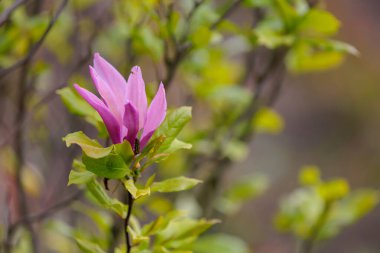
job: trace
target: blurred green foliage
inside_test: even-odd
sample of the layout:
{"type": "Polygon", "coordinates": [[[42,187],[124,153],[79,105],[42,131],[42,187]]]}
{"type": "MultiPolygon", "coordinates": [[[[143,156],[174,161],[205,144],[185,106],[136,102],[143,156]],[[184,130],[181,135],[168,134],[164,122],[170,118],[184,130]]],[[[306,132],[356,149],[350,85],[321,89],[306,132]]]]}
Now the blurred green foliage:
{"type": "Polygon", "coordinates": [[[320,173],[318,168],[314,166],[308,166],[301,169],[299,176],[301,187],[297,189],[286,197],[281,202],[280,209],[275,219],[275,225],[280,231],[292,233],[297,237],[306,240],[317,240],[328,239],[337,235],[345,227],[356,222],[378,205],[380,198],[378,190],[364,189],[350,190],[347,181],[343,179],[336,179],[325,181],[320,178],[320,173]]]}

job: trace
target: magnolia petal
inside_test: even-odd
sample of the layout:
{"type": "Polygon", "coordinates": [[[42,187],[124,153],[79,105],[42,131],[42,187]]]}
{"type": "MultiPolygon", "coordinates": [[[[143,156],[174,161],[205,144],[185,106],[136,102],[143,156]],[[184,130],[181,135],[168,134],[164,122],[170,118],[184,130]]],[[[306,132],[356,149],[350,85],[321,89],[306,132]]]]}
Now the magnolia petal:
{"type": "Polygon", "coordinates": [[[144,148],[156,129],[158,128],[163,121],[166,115],[167,105],[167,104],[164,86],[161,82],[158,90],[149,107],[146,120],[141,138],[140,144],[141,148],[144,148]]]}
{"type": "Polygon", "coordinates": [[[101,57],[99,53],[95,53],[94,58],[94,67],[97,73],[109,86],[119,101],[122,101],[122,104],[125,104],[126,100],[126,91],[127,83],[123,76],[107,61],[102,57],[101,57]]]}
{"type": "Polygon", "coordinates": [[[113,143],[116,144],[121,142],[120,133],[120,127],[121,127],[119,123],[108,108],[106,106],[99,98],[92,93],[76,84],[74,84],[74,87],[81,96],[97,111],[103,120],[106,127],[108,131],[110,137],[113,143]]]}
{"type": "Polygon", "coordinates": [[[125,106],[125,111],[123,121],[124,119],[124,125],[128,130],[128,134],[127,132],[126,138],[130,143],[133,148],[134,146],[135,140],[137,136],[138,130],[139,132],[138,126],[139,114],[137,110],[134,105],[130,102],[128,102],[125,106]]]}
{"type": "Polygon", "coordinates": [[[134,105],[137,110],[139,114],[139,130],[143,128],[146,120],[147,110],[147,99],[145,89],[145,84],[142,75],[140,67],[136,66],[134,66],[131,71],[131,74],[129,75],[127,89],[127,99],[134,105]]]}
{"type": "Polygon", "coordinates": [[[122,123],[122,119],[124,112],[123,103],[118,101],[115,95],[111,89],[107,84],[98,74],[95,69],[91,66],[90,67],[90,73],[96,88],[110,110],[114,116],[120,123],[121,124],[122,123]]]}

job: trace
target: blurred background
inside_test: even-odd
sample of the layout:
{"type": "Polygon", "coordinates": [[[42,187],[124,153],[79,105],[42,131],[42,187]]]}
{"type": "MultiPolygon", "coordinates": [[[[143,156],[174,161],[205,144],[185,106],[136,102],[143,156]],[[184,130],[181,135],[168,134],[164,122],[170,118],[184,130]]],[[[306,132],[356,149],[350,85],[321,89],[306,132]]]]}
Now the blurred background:
{"type": "MultiPolygon", "coordinates": [[[[377,39],[380,35],[377,27],[380,19],[376,13],[380,7],[380,3],[376,1],[330,1],[326,2],[327,8],[338,17],[342,24],[338,37],[356,47],[360,52],[359,57],[348,57],[340,67],[324,72],[305,75],[289,75],[286,80],[282,94],[275,107],[285,119],[285,127],[283,132],[276,136],[259,136],[251,145],[253,154],[244,164],[244,171],[252,167],[270,175],[273,181],[267,196],[247,205],[238,217],[246,217],[233,229],[237,232],[254,213],[256,218],[248,229],[255,229],[254,237],[261,238],[252,240],[252,236],[248,236],[258,252],[293,252],[294,246],[288,236],[280,236],[268,223],[274,215],[279,198],[295,187],[297,183],[296,176],[300,167],[306,164],[314,164],[320,167],[325,177],[346,177],[353,188],[370,187],[379,188],[380,161],[378,157],[380,145],[380,121],[379,117],[380,101],[379,70],[379,52],[377,39]]],[[[323,243],[317,252],[378,252],[380,247],[378,236],[380,225],[379,207],[377,208],[360,222],[348,228],[336,238],[328,242],[323,243]]]]}
{"type": "MultiPolygon", "coordinates": [[[[129,21],[137,25],[142,11],[138,9],[139,1],[69,1],[41,46],[27,65],[29,73],[23,85],[20,80],[27,68],[22,67],[2,77],[0,81],[0,205],[1,225],[16,222],[23,215],[17,203],[18,198],[16,173],[17,161],[22,161],[24,186],[28,200],[29,212],[34,214],[76,192],[75,186],[66,187],[73,158],[81,154],[77,148],[67,149],[61,138],[68,133],[81,130],[95,139],[98,131],[83,119],[68,112],[56,91],[74,83],[92,88],[87,66],[92,63],[92,53],[98,51],[126,76],[131,66],[137,64],[141,66],[148,91],[153,95],[160,80],[169,83],[168,98],[170,107],[193,105],[193,122],[182,138],[193,143],[195,149],[190,155],[180,154],[184,158],[170,159],[164,164],[163,174],[176,175],[184,171],[202,178],[208,163],[197,162],[195,173],[184,164],[204,151],[202,137],[213,122],[228,116],[228,110],[215,102],[210,94],[221,92],[223,85],[211,91],[199,89],[199,85],[212,86],[206,82],[235,82],[245,73],[243,66],[250,47],[238,40],[229,40],[220,48],[213,51],[204,59],[203,41],[199,42],[199,49],[190,58],[189,63],[185,62],[174,76],[170,77],[164,51],[174,44],[161,42],[159,35],[145,31],[135,37],[131,36],[129,21]],[[203,67],[219,69],[219,73],[211,70],[200,71],[203,67]],[[11,149],[22,152],[21,159],[11,149]],[[217,62],[219,58],[228,59],[226,64],[223,60],[217,62]],[[171,171],[176,166],[180,171],[171,171]],[[124,10],[129,13],[124,18],[124,10]],[[21,95],[20,86],[25,91],[21,95]]],[[[273,107],[274,111],[281,115],[279,130],[258,132],[249,142],[246,155],[233,161],[229,169],[222,177],[221,189],[226,188],[235,179],[253,174],[263,175],[268,181],[267,189],[254,199],[243,204],[239,210],[222,218],[223,222],[215,230],[241,237],[255,253],[283,253],[294,252],[297,242],[292,235],[277,232],[273,222],[281,201],[298,186],[298,172],[303,165],[315,165],[321,168],[322,179],[346,178],[352,189],[363,188],[378,189],[380,184],[380,63],[380,15],[380,2],[376,0],[357,1],[347,0],[343,1],[326,1],[320,4],[339,19],[342,27],[335,37],[352,45],[361,53],[357,56],[348,56],[341,65],[322,71],[299,73],[289,70],[273,107]]],[[[27,4],[27,12],[15,12],[11,21],[1,27],[0,44],[0,66],[3,71],[25,56],[38,40],[51,19],[60,7],[61,1],[37,1],[39,5],[27,4]]],[[[375,253],[380,252],[380,208],[376,207],[357,223],[349,226],[333,239],[320,242],[315,252],[375,253]]],[[[247,27],[252,23],[251,10],[245,5],[236,8],[226,17],[238,27],[247,27]]],[[[68,208],[55,213],[54,217],[74,224],[82,215],[68,208]]],[[[159,16],[165,17],[165,7],[158,6],[159,16]]],[[[222,1],[211,1],[210,6],[224,6],[222,1]]],[[[14,1],[5,1],[3,11],[14,1]]],[[[247,84],[248,90],[253,90],[254,86],[247,84]]],[[[200,37],[209,36],[198,31],[200,37]]],[[[169,50],[169,59],[175,50],[169,50]]],[[[62,252],[51,249],[45,252],[62,252]]],[[[171,40],[169,35],[161,40],[171,40]]],[[[41,231],[43,225],[36,225],[41,231]]],[[[193,43],[201,39],[193,38],[193,43]]],[[[46,235],[41,233],[40,240],[46,235]]],[[[218,41],[217,35],[212,38],[218,41]]]]}

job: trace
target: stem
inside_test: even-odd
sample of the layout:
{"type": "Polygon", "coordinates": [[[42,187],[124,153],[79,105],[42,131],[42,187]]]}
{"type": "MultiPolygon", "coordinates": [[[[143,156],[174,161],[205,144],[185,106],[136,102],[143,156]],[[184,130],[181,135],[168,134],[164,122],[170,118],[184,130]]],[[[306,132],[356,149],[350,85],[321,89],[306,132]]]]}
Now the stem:
{"type": "Polygon", "coordinates": [[[326,222],[330,212],[332,205],[333,202],[329,201],[327,202],[326,202],[322,211],[316,222],[312,228],[311,229],[309,237],[302,242],[300,248],[299,252],[302,253],[311,253],[314,247],[316,240],[318,237],[321,229],[322,229],[326,222]]]}
{"type": "Polygon", "coordinates": [[[124,225],[125,231],[125,236],[127,248],[126,253],[130,253],[133,246],[131,243],[131,239],[128,231],[128,227],[130,218],[132,211],[134,200],[131,194],[128,191],[128,211],[127,215],[125,219],[124,225]]]}

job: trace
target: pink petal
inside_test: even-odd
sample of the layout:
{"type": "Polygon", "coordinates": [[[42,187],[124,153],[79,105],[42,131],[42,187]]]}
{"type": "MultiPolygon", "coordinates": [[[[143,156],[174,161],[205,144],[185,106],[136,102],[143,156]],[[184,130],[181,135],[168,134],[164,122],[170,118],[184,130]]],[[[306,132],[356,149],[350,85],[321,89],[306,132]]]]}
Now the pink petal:
{"type": "Polygon", "coordinates": [[[126,100],[126,91],[127,83],[123,76],[108,62],[103,58],[101,57],[99,53],[95,53],[94,58],[94,67],[97,73],[109,86],[119,101],[122,101],[122,104],[125,104],[126,100]]]}
{"type": "Polygon", "coordinates": [[[126,137],[127,139],[130,143],[133,148],[134,146],[136,137],[139,130],[138,127],[139,114],[137,110],[133,105],[132,103],[128,102],[125,106],[124,121],[124,125],[128,130],[127,136],[126,137]]]}
{"type": "Polygon", "coordinates": [[[145,84],[142,75],[140,67],[136,66],[132,68],[131,73],[128,79],[127,94],[127,99],[134,105],[137,110],[139,114],[139,130],[143,128],[146,120],[147,108],[147,101],[145,89],[145,84]]]}
{"type": "Polygon", "coordinates": [[[78,93],[97,111],[103,120],[106,127],[109,133],[111,139],[114,144],[119,143],[121,142],[120,133],[120,125],[119,123],[108,108],[106,106],[99,98],[87,90],[83,88],[76,84],[74,84],[74,86],[78,93]]]}
{"type": "Polygon", "coordinates": [[[90,73],[94,83],[99,93],[114,116],[122,125],[122,119],[124,112],[124,108],[123,103],[122,101],[118,101],[116,96],[109,86],[108,85],[98,74],[94,68],[90,66],[90,73]]]}
{"type": "Polygon", "coordinates": [[[158,90],[155,96],[150,105],[147,113],[147,117],[141,138],[140,144],[141,148],[144,148],[156,129],[158,128],[163,121],[166,115],[167,104],[164,86],[161,82],[158,90]]]}

